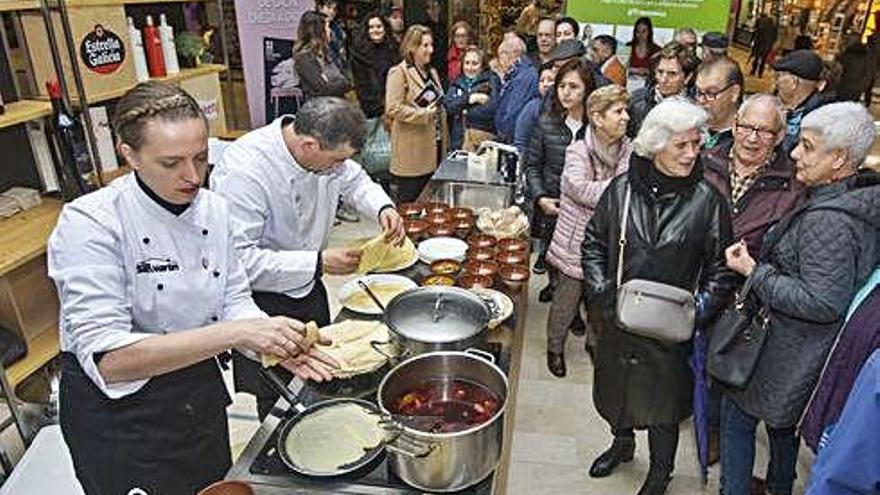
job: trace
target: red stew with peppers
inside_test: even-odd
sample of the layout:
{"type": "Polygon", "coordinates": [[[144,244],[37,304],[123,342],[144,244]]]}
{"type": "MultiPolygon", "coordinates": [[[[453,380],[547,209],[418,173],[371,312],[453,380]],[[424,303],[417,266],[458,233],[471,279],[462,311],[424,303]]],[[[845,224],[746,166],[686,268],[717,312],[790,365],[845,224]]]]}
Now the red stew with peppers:
{"type": "Polygon", "coordinates": [[[450,380],[439,379],[427,381],[414,387],[403,394],[391,403],[391,414],[408,416],[404,422],[407,426],[423,431],[435,433],[449,433],[465,430],[489,421],[498,411],[500,404],[499,398],[484,386],[468,381],[456,379],[450,380]]]}

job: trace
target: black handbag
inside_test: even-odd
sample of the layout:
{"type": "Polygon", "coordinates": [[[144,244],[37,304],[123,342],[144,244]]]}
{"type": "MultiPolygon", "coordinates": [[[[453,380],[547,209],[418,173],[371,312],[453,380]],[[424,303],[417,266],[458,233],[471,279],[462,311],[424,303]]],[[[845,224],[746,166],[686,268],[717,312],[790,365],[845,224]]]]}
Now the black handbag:
{"type": "Polygon", "coordinates": [[[728,386],[742,389],[749,380],[757,364],[769,330],[769,312],[757,299],[749,296],[752,280],[750,276],[737,295],[733,305],[726,309],[710,328],[707,355],[707,373],[716,380],[728,386]]]}

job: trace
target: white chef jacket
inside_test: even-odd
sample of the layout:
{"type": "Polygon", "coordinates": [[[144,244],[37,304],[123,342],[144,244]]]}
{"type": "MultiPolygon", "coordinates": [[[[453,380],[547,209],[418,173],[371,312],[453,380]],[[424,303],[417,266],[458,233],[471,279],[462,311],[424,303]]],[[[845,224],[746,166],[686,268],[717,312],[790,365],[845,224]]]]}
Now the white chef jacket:
{"type": "Polygon", "coordinates": [[[326,247],[340,194],[366,217],[377,219],[381,208],[394,204],[383,189],[371,179],[357,162],[349,159],[331,173],[319,174],[308,171],[297,163],[285,144],[281,127],[295,117],[283,116],[268,125],[246,134],[227,148],[212,172],[210,180],[211,188],[228,199],[235,232],[235,246],[241,256],[253,290],[280,293],[298,299],[310,294],[316,279],[318,253],[326,247]]]}
{"type": "Polygon", "coordinates": [[[179,217],[168,211],[148,196],[137,183],[134,174],[128,174],[100,190],[84,196],[66,205],[48,242],[48,272],[56,285],[60,301],[60,320],[61,350],[73,353],[86,373],[108,398],[116,399],[137,392],[149,379],[108,384],[103,379],[94,360],[95,355],[132,344],[150,336],[201,327],[220,320],[266,317],[253,301],[245,272],[234,252],[228,208],[224,199],[208,190],[200,190],[192,204],[179,217]]]}

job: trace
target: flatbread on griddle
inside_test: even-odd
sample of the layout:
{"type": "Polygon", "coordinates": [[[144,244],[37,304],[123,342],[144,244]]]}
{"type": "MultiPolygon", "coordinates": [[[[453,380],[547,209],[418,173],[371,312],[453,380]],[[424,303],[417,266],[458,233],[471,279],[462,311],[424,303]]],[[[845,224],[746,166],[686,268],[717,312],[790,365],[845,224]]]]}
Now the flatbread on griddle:
{"type": "MultiPolygon", "coordinates": [[[[386,356],[378,352],[372,347],[371,342],[387,343],[389,339],[389,331],[387,326],[378,321],[347,320],[325,327],[320,330],[322,336],[333,341],[330,345],[317,344],[316,348],[320,350],[335,360],[341,366],[330,371],[337,378],[348,378],[373,371],[384,365],[387,360],[386,356]]],[[[391,346],[383,345],[382,350],[387,353],[391,353],[391,346]]]]}

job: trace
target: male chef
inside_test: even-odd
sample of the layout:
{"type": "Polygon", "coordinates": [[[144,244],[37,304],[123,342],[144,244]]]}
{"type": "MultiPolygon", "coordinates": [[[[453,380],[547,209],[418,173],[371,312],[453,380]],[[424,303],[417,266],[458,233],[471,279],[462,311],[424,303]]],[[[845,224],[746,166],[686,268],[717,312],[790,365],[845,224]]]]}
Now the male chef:
{"type": "MultiPolygon", "coordinates": [[[[326,290],[321,280],[322,275],[344,275],[354,273],[360,261],[360,251],[349,248],[326,248],[340,196],[366,218],[376,218],[388,241],[400,245],[404,239],[403,221],[388,196],[351,157],[363,143],[366,135],[366,120],[360,109],[341,98],[318,97],[310,100],[293,116],[283,116],[237,140],[224,151],[210,178],[211,188],[228,200],[235,236],[235,247],[244,264],[257,306],[270,315],[282,315],[323,326],[329,324],[330,317],[326,290]]],[[[263,420],[278,398],[278,394],[260,379],[257,363],[233,352],[235,390],[256,394],[259,419],[263,420]]],[[[279,375],[286,372],[278,367],[279,375]]]]}

